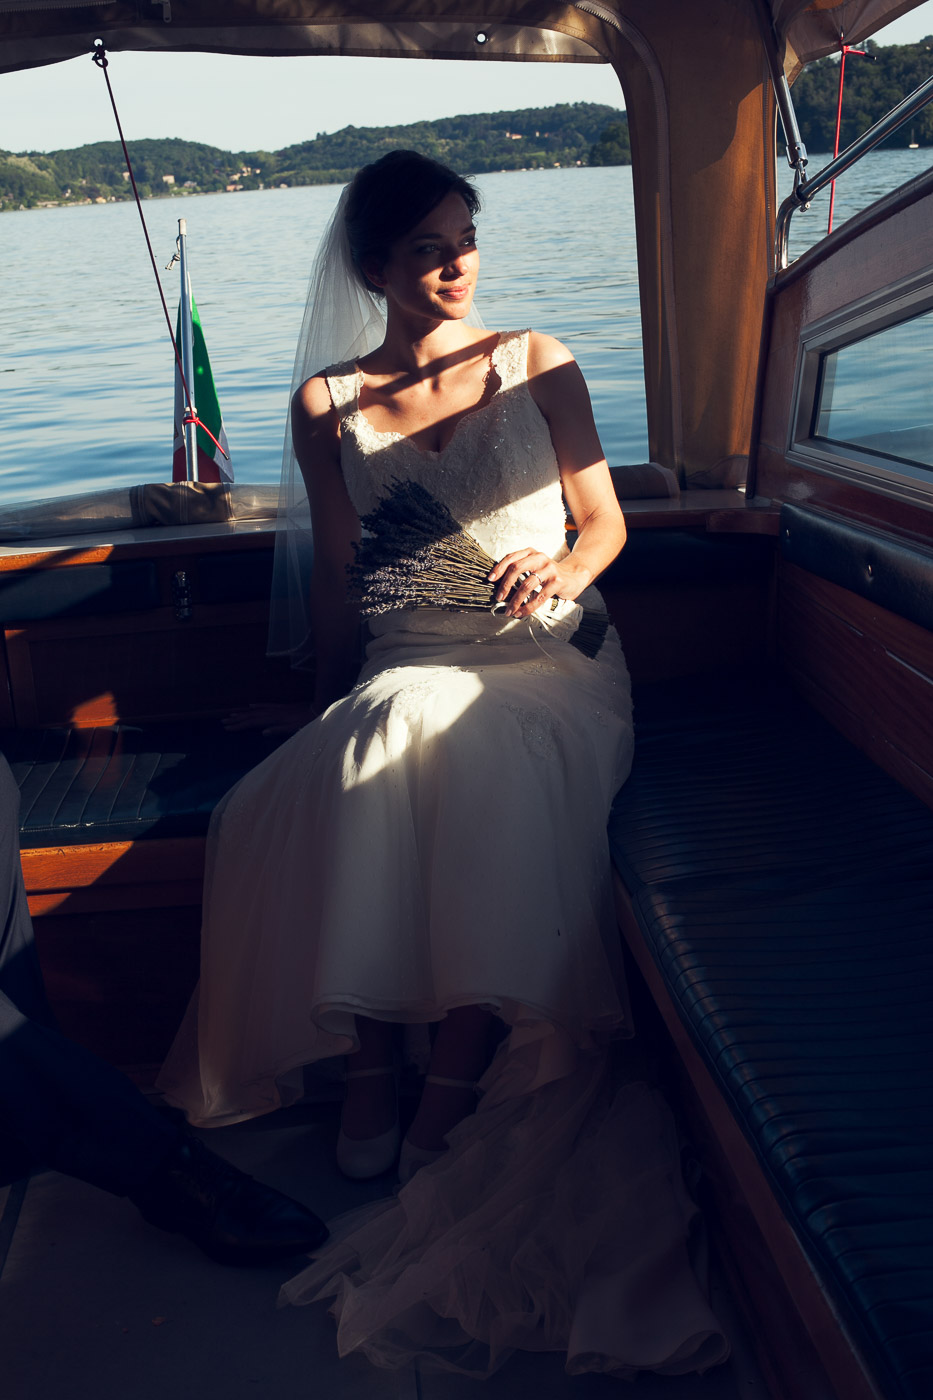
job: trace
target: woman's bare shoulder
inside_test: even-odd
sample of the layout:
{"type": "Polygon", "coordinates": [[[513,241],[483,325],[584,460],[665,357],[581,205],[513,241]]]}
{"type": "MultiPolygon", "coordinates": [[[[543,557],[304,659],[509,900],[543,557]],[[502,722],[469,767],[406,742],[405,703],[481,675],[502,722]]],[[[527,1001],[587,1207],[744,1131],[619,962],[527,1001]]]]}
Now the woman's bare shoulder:
{"type": "Polygon", "coordinates": [[[334,410],[327,382],[327,371],[322,371],[303,382],[294,393],[292,401],[293,413],[299,413],[308,419],[317,419],[328,415],[334,410]]]}
{"type": "Polygon", "coordinates": [[[339,463],[340,441],[339,418],[330,394],[325,371],[304,381],[293,395],[291,411],[292,441],[304,475],[324,461],[331,467],[339,463]]]}
{"type": "Polygon", "coordinates": [[[554,337],[540,332],[530,331],[528,341],[528,363],[529,375],[540,373],[557,368],[563,365],[575,363],[574,357],[564,344],[554,337]]]}

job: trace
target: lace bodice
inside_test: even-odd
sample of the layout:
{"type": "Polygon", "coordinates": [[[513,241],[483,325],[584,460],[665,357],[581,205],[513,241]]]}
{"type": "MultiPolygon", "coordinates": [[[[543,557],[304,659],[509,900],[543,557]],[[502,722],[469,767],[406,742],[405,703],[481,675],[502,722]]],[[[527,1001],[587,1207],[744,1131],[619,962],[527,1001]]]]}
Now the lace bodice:
{"type": "Polygon", "coordinates": [[[440,501],[493,558],[498,559],[511,550],[532,545],[555,558],[566,554],[565,519],[558,464],[547,424],[527,385],[528,331],[502,332],[490,360],[500,384],[485,404],[461,417],[449,442],[439,452],[421,449],[401,433],[377,431],[358,408],[364,377],[354,364],[337,365],[326,374],[330,395],[340,418],[342,467],[350,498],[361,516],[375,508],[392,479],[414,479],[440,501]]]}

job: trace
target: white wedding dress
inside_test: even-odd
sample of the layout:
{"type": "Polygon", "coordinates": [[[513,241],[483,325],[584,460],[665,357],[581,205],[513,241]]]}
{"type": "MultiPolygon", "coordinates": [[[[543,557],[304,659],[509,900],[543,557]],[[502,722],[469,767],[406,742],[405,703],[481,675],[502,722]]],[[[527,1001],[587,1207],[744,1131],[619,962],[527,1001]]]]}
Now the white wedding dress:
{"type": "MultiPolygon", "coordinates": [[[[206,871],[201,984],[163,1071],[159,1087],[199,1125],[225,1123],[270,1111],[302,1093],[302,1066],[355,1049],[355,1013],[408,1024],[436,1021],[453,1007],[478,1003],[494,1009],[511,1029],[484,1080],[479,1109],[452,1133],[450,1150],[395,1197],[345,1219],[310,1268],[284,1289],[292,1303],[334,1295],[340,1352],[360,1349],[379,1365],[432,1364],[487,1375],[516,1347],[567,1351],[569,1369],[687,1371],[715,1364],[729,1351],[692,1270],[688,1250],[696,1214],[680,1183],[677,1146],[666,1107],[645,1085],[612,1086],[605,1045],[631,1033],[612,900],[606,824],[611,800],[630,769],[633,739],[628,675],[612,629],[594,660],[562,639],[561,624],[425,609],[377,616],[358,685],[238,783],[213,814],[206,871]]],[[[547,426],[526,385],[527,331],[502,334],[491,358],[498,386],[485,405],[462,418],[446,448],[435,454],[372,426],[358,408],[362,375],[351,364],[330,370],[327,383],[341,422],[341,461],[349,493],[360,515],[372,511],[394,479],[412,479],[426,488],[494,558],[530,544],[557,558],[567,552],[559,470],[547,426]]],[[[593,588],[578,601],[602,608],[593,588]]]]}

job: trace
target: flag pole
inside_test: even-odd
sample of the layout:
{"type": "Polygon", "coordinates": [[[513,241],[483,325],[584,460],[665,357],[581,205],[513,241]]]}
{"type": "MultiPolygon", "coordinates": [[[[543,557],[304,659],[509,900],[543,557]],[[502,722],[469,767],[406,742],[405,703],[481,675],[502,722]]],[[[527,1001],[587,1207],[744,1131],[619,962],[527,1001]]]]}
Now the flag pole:
{"type": "Polygon", "coordinates": [[[186,240],[187,232],[186,219],[180,218],[178,222],[178,243],[180,258],[181,295],[180,299],[181,315],[181,351],[183,372],[190,396],[190,412],[186,414],[187,420],[184,425],[187,478],[188,482],[199,480],[197,461],[197,438],[194,369],[193,327],[191,307],[191,292],[188,274],[186,240]]]}

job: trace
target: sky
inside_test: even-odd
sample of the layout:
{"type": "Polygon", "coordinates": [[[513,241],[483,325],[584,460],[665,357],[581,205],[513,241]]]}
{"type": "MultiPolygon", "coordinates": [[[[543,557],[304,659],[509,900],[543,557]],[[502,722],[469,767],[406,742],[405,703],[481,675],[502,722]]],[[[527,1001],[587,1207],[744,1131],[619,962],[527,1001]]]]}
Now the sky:
{"type": "MultiPolygon", "coordinates": [[[[619,83],[609,65],[501,63],[298,57],[272,59],[205,54],[116,54],[110,59],[110,76],[127,139],[181,137],[231,150],[273,150],[348,126],[398,125],[473,112],[495,111],[582,101],[624,106],[619,83]]],[[[0,151],[51,151],[115,138],[114,122],[102,75],[88,56],[60,64],[0,76],[0,151]]],[[[929,1],[872,36],[880,43],[911,43],[933,33],[933,0],[929,1]]]]}

